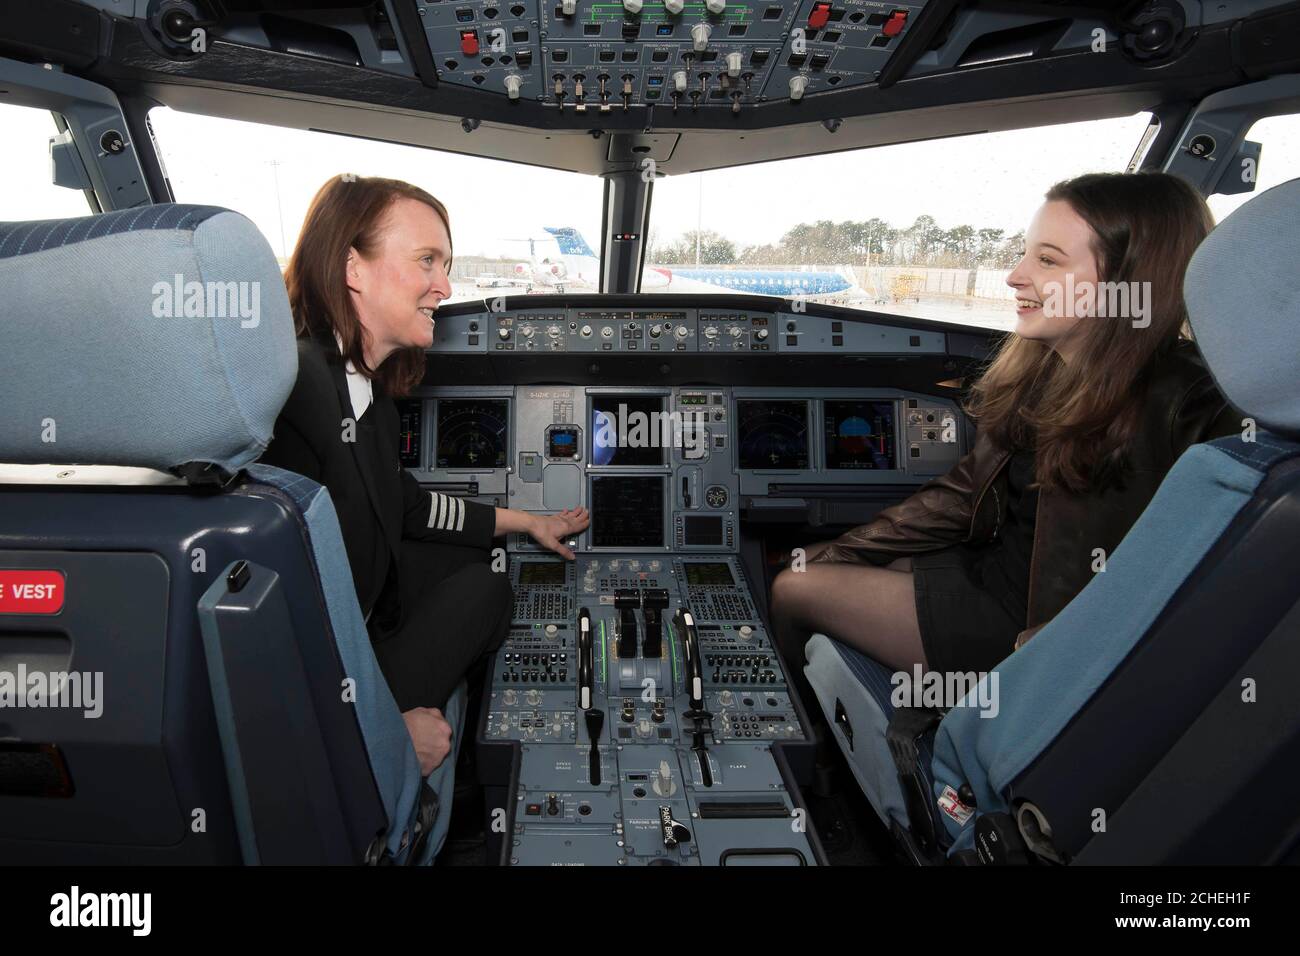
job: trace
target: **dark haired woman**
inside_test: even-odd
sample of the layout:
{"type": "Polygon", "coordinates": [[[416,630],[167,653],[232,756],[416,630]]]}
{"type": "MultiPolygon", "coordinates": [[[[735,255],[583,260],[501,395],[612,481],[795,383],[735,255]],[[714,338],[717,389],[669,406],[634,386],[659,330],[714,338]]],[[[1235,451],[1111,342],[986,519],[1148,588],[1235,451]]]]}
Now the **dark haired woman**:
{"type": "Polygon", "coordinates": [[[809,547],[803,569],[797,561],[779,574],[773,585],[773,618],[787,660],[799,664],[810,631],[826,631],[890,667],[909,670],[918,664],[932,671],[988,671],[1055,615],[1086,585],[1147,505],[1166,473],[1187,446],[1239,431],[1242,418],[1225,403],[1186,332],[1182,283],[1189,258],[1214,224],[1202,197],[1181,179],[1154,173],[1085,175],[1053,186],[1028,228],[1024,255],[1006,281],[1016,290],[1018,323],[976,385],[968,411],[980,427],[974,448],[948,473],[839,539],[809,547]]]}
{"type": "Polygon", "coordinates": [[[452,293],[448,277],[452,255],[448,212],[438,200],[419,187],[389,179],[333,177],[314,197],[285,276],[299,341],[299,371],[295,387],[276,423],[273,440],[261,461],[310,477],[328,488],[337,511],[359,601],[379,663],[404,718],[426,775],[450,750],[450,728],[440,709],[477,658],[499,645],[509,627],[513,598],[507,575],[489,562],[493,536],[520,531],[571,561],[573,554],[561,541],[588,526],[585,508],[546,516],[498,508],[421,489],[399,462],[397,397],[407,394],[424,377],[425,349],[433,343],[434,311],[452,293]]]}

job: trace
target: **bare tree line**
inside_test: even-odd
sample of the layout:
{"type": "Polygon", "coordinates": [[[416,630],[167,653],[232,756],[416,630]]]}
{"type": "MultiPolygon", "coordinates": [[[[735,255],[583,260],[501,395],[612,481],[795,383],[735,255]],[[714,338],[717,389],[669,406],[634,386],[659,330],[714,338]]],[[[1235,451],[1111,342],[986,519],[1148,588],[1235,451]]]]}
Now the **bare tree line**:
{"type": "MultiPolygon", "coordinates": [[[[785,233],[777,243],[741,246],[713,230],[702,230],[698,235],[700,264],[705,265],[749,265],[760,266],[786,264],[851,265],[903,265],[948,268],[1012,268],[1022,253],[1024,238],[1023,231],[1007,237],[1003,229],[973,227],[965,224],[947,230],[940,227],[932,216],[922,215],[909,227],[899,229],[878,218],[860,221],[800,223],[785,233]]],[[[660,243],[652,230],[648,260],[659,265],[694,264],[696,260],[697,231],[689,230],[672,243],[660,243]]]]}

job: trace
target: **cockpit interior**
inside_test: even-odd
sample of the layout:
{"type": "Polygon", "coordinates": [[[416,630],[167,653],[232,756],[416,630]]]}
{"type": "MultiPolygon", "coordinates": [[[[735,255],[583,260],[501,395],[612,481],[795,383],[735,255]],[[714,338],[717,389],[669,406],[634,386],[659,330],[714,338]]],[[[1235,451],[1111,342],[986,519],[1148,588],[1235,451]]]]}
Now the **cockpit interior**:
{"type": "MultiPolygon", "coordinates": [[[[0,214],[0,864],[309,864],[477,866],[823,866],[1297,863],[1300,814],[1285,794],[1299,756],[1300,290],[1300,2],[1242,0],[0,0],[0,116],[7,124],[0,214]],[[895,532],[983,451],[974,387],[1026,315],[1026,228],[1052,185],[1088,173],[1177,176],[1216,219],[1180,285],[1193,341],[1231,429],[1178,448],[1100,558],[1084,532],[1057,542],[1093,569],[1045,622],[1031,608],[1054,576],[1041,497],[1030,583],[1032,637],[955,695],[835,632],[828,617],[792,644],[781,636],[773,587],[816,543],[895,532]],[[440,199],[453,249],[414,385],[396,395],[396,459],[384,468],[419,490],[430,531],[458,533],[484,513],[519,514],[481,557],[499,579],[500,642],[465,669],[438,710],[452,749],[425,772],[358,583],[350,517],[364,498],[267,460],[308,368],[297,304],[311,198],[331,177],[403,179],[440,199]],[[584,525],[548,545],[529,532],[531,518],[578,513],[584,525]]],[[[1002,482],[945,533],[968,542],[1002,482]]]]}

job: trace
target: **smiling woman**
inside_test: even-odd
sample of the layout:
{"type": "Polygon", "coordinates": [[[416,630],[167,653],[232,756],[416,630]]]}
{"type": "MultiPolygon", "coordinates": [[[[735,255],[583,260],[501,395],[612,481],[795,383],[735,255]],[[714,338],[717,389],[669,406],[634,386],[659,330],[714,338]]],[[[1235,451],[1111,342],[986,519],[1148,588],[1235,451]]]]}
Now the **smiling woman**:
{"type": "Polygon", "coordinates": [[[441,710],[470,667],[485,653],[498,647],[509,625],[513,600],[506,569],[489,559],[494,535],[523,531],[571,561],[573,553],[561,540],[588,526],[585,508],[545,515],[515,511],[421,489],[413,476],[399,464],[397,396],[404,395],[423,378],[434,312],[451,291],[447,273],[452,257],[449,216],[441,202],[421,188],[393,179],[335,176],[325,183],[312,202],[285,276],[298,339],[298,378],[262,460],[326,485],[336,506],[357,594],[381,668],[400,709],[426,775],[449,754],[451,729],[441,710]]]}

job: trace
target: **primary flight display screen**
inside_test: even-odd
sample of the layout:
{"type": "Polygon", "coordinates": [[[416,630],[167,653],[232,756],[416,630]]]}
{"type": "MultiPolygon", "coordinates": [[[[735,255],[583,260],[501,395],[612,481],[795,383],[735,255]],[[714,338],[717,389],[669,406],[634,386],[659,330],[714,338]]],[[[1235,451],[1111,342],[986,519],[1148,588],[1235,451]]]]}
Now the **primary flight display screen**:
{"type": "Polygon", "coordinates": [[[747,470],[769,470],[806,469],[809,465],[808,401],[793,401],[737,399],[738,467],[747,470]]]}
{"type": "Polygon", "coordinates": [[[657,476],[626,476],[602,475],[591,478],[591,544],[598,548],[658,548],[664,546],[664,518],[665,478],[657,476]]]}
{"type": "Polygon", "coordinates": [[[403,468],[422,468],[421,452],[422,448],[421,435],[423,400],[402,400],[397,403],[399,418],[399,461],[403,468]]]}
{"type": "Polygon", "coordinates": [[[684,565],[688,588],[719,586],[732,587],[735,583],[728,565],[723,562],[686,562],[684,565]]]}
{"type": "Polygon", "coordinates": [[[509,417],[509,402],[503,399],[439,399],[437,411],[436,467],[442,469],[493,469],[506,467],[508,459],[509,417]]]}
{"type": "Polygon", "coordinates": [[[638,467],[661,466],[667,462],[666,452],[673,440],[671,424],[665,413],[665,396],[636,394],[590,393],[592,446],[591,461],[596,466],[638,467]]]}
{"type": "Polygon", "coordinates": [[[826,469],[896,469],[895,436],[895,407],[893,402],[862,400],[825,400],[824,405],[824,461],[826,469]]]}

